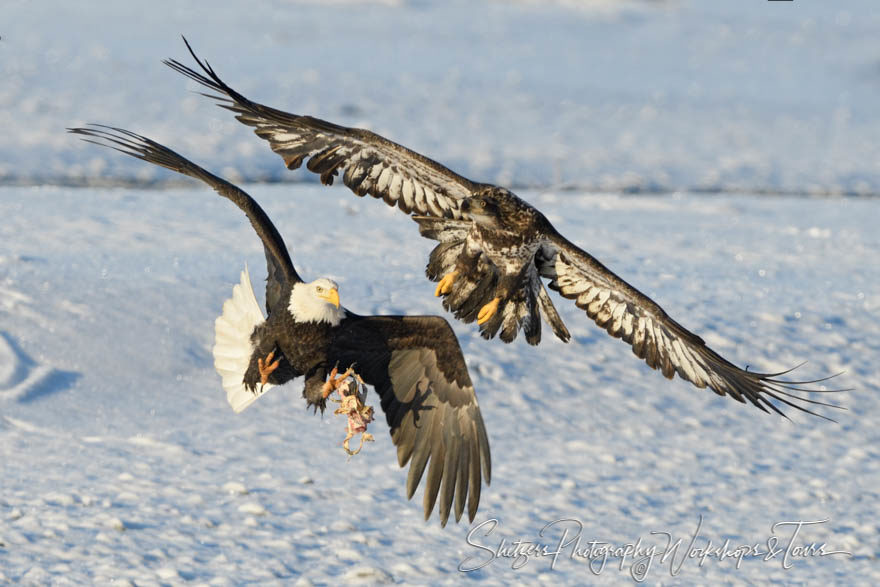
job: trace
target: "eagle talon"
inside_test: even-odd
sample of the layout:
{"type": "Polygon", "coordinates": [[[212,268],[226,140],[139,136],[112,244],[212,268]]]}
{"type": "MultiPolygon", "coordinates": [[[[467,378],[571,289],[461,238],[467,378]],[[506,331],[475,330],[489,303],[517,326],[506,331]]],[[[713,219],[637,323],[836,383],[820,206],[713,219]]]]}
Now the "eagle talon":
{"type": "Polygon", "coordinates": [[[265,362],[262,358],[258,358],[258,369],[261,377],[260,382],[260,389],[268,383],[269,376],[277,369],[280,364],[280,358],[272,362],[274,356],[274,349],[266,357],[265,362]]]}
{"type": "Polygon", "coordinates": [[[496,296],[494,299],[482,307],[479,311],[477,319],[477,323],[481,325],[491,319],[497,311],[501,298],[496,296]]]}
{"type": "Polygon", "coordinates": [[[458,270],[445,274],[438,284],[435,290],[435,296],[438,297],[442,295],[445,295],[451,292],[453,284],[459,273],[458,270]]]}
{"type": "Polygon", "coordinates": [[[341,375],[337,378],[338,368],[334,367],[330,373],[327,380],[322,387],[321,395],[325,399],[335,391],[341,387],[346,379],[353,376],[361,381],[360,377],[355,373],[352,367],[350,367],[341,375]]]}

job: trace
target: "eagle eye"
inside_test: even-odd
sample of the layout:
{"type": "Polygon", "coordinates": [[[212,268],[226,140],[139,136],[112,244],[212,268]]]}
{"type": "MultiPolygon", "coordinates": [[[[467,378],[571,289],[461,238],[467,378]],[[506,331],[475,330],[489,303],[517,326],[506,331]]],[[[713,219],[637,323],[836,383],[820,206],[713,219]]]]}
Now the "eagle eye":
{"type": "Polygon", "coordinates": [[[316,289],[317,293],[322,293],[324,290],[325,289],[321,286],[316,286],[316,289]]]}

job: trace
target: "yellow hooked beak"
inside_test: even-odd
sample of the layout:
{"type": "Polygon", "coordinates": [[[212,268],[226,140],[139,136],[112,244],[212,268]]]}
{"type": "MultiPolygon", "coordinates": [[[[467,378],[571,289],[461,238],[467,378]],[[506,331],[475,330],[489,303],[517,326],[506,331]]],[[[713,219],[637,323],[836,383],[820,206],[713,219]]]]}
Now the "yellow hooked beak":
{"type": "Polygon", "coordinates": [[[340,305],[340,300],[337,288],[333,288],[318,296],[328,301],[333,304],[338,309],[340,305]]]}

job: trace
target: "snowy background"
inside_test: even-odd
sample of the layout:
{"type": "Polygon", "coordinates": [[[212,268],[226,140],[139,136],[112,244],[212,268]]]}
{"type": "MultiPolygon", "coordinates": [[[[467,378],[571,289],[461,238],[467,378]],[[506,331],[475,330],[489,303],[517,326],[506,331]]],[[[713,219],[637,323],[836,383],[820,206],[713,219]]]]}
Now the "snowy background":
{"type": "Polygon", "coordinates": [[[448,163],[468,175],[516,186],[621,190],[776,190],[813,193],[880,193],[880,118],[875,114],[880,81],[880,14],[873,0],[769,2],[761,0],[706,2],[668,1],[500,2],[299,2],[271,0],[247,7],[233,2],[196,3],[155,0],[134,18],[125,2],[64,3],[6,0],[0,8],[0,57],[4,75],[0,93],[0,177],[7,182],[76,182],[95,177],[150,178],[158,172],[108,153],[85,150],[58,129],[110,117],[117,125],[138,127],[248,179],[291,179],[273,156],[246,129],[190,91],[196,87],[160,63],[162,57],[188,58],[179,37],[183,33],[235,88],[258,101],[348,124],[366,126],[448,163]]]}
{"type": "MultiPolygon", "coordinates": [[[[570,517],[583,523],[582,542],[664,544],[652,531],[683,539],[676,567],[702,516],[699,544],[765,545],[777,521],[829,520],[802,531],[795,544],[823,543],[854,556],[796,557],[788,570],[780,559],[686,560],[673,578],[669,562],[654,561],[647,578],[651,583],[880,582],[880,434],[876,425],[880,411],[880,275],[877,270],[880,175],[880,115],[880,16],[872,2],[485,2],[265,2],[255,6],[154,1],[135,15],[124,3],[12,2],[0,5],[0,519],[0,583],[138,583],[346,582],[616,584],[630,579],[631,562],[614,559],[596,576],[583,560],[534,558],[517,570],[502,558],[470,574],[456,570],[468,556],[484,562],[487,553],[465,541],[476,524],[497,518],[496,531],[471,540],[494,549],[501,539],[557,542],[537,535],[546,522],[570,517]],[[410,504],[383,420],[375,428],[377,442],[348,463],[341,447],[343,420],[305,413],[298,383],[274,391],[239,416],[226,406],[210,354],[214,320],[246,261],[257,282],[265,273],[261,244],[235,206],[162,170],[76,140],[62,129],[92,121],[120,125],[164,142],[208,168],[244,182],[278,225],[303,276],[336,278],[345,305],[359,313],[443,313],[422,270],[431,245],[401,213],[291,172],[257,138],[159,61],[170,56],[188,62],[180,33],[237,89],[266,104],[374,129],[478,179],[511,185],[548,215],[559,230],[610,266],[734,362],[759,370],[783,369],[809,360],[796,374],[808,378],[846,371],[835,383],[855,390],[833,398],[849,411],[824,410],[838,425],[795,413],[790,422],[659,376],[563,301],[558,305],[575,338],[568,346],[548,338],[537,348],[482,341],[471,326],[454,324],[471,369],[493,449],[493,475],[474,524],[423,523],[420,490],[410,504]]],[[[782,545],[791,531],[776,529],[782,545]]]]}

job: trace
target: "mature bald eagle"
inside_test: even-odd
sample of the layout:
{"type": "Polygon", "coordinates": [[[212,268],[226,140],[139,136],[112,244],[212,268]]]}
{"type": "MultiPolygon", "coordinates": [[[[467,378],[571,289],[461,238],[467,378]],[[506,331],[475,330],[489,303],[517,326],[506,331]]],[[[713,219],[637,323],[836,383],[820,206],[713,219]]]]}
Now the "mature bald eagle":
{"type": "Polygon", "coordinates": [[[720,394],[784,415],[768,398],[818,416],[792,400],[834,407],[829,404],[793,395],[792,391],[810,392],[823,391],[800,386],[827,380],[789,381],[778,378],[785,373],[755,373],[738,368],[708,347],[703,340],[671,318],[658,304],[609,270],[603,264],[559,234],[543,214],[505,188],[470,181],[438,163],[367,130],[343,127],[314,117],[287,113],[249,100],[223,82],[207,62],[202,62],[186,43],[202,74],[173,59],[165,64],[220,95],[205,94],[236,114],[238,120],[254,129],[283,158],[289,170],[299,168],[308,159],[306,167],[329,185],[343,168],[342,182],[359,196],[368,194],[408,213],[419,223],[422,235],[438,241],[427,266],[427,276],[438,283],[435,294],[444,297],[444,306],[465,323],[476,320],[485,339],[499,335],[504,342],[511,342],[521,329],[530,345],[540,342],[542,317],[560,340],[568,342],[570,335],[548,295],[541,278],[549,279],[549,287],[572,301],[609,334],[628,342],[636,355],[670,379],[676,374],[700,388],[708,387],[720,394]]]}
{"type": "Polygon", "coordinates": [[[216,322],[215,364],[234,410],[241,411],[274,384],[279,385],[299,376],[305,376],[304,396],[309,405],[324,409],[324,400],[335,380],[335,364],[344,369],[354,365],[358,374],[378,391],[401,468],[410,462],[406,493],[411,499],[430,459],[423,502],[426,520],[439,496],[440,525],[445,525],[454,503],[455,518],[458,522],[468,501],[468,518],[473,521],[479,503],[482,478],[489,484],[491,466],[489,444],[474,389],[457,338],[445,319],[435,316],[360,316],[340,306],[337,284],[326,277],[305,283],[295,269],[282,238],[265,212],[250,195],[160,144],[138,134],[117,128],[93,125],[89,128],[68,129],[96,143],[202,181],[242,209],[263,242],[268,270],[266,301],[268,316],[264,321],[246,270],[216,322]]]}

